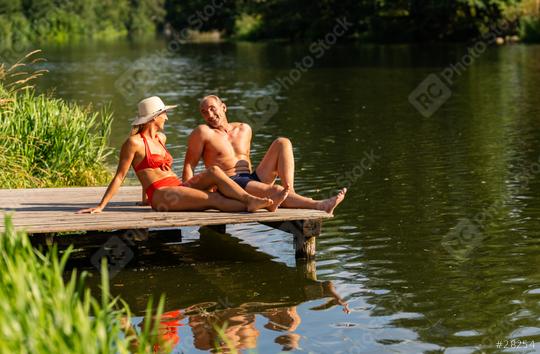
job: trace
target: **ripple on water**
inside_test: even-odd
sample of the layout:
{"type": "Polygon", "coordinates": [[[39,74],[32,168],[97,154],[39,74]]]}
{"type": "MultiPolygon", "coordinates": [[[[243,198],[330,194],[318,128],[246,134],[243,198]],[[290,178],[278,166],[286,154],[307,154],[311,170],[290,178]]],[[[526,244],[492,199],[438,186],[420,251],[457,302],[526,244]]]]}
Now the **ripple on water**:
{"type": "Polygon", "coordinates": [[[510,334],[509,338],[514,339],[522,338],[523,339],[540,336],[540,328],[538,327],[523,327],[514,331],[510,334]]]}
{"type": "Polygon", "coordinates": [[[317,264],[318,267],[323,268],[327,266],[336,265],[334,264],[338,264],[341,262],[337,259],[328,259],[326,260],[318,261],[317,264]]]}
{"type": "Polygon", "coordinates": [[[342,323],[337,323],[331,324],[331,327],[338,328],[343,328],[347,329],[350,328],[354,328],[360,326],[358,323],[348,322],[340,322],[342,323]]]}
{"type": "Polygon", "coordinates": [[[343,237],[330,237],[320,236],[317,241],[318,245],[322,245],[326,246],[327,245],[342,244],[346,242],[349,242],[349,240],[343,237]]]}
{"type": "Polygon", "coordinates": [[[461,331],[454,333],[454,336],[461,337],[472,337],[481,335],[481,333],[475,330],[464,330],[462,331],[461,331]]]}

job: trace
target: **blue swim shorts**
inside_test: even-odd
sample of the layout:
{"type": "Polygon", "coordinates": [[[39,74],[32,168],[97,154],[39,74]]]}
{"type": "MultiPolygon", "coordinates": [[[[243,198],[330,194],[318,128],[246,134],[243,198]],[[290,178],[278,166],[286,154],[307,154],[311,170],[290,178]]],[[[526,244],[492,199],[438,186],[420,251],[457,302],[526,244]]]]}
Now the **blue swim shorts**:
{"type": "Polygon", "coordinates": [[[244,189],[246,188],[247,184],[251,181],[256,181],[260,182],[260,180],[255,171],[252,172],[254,173],[242,173],[231,176],[230,177],[231,179],[244,189]]]}

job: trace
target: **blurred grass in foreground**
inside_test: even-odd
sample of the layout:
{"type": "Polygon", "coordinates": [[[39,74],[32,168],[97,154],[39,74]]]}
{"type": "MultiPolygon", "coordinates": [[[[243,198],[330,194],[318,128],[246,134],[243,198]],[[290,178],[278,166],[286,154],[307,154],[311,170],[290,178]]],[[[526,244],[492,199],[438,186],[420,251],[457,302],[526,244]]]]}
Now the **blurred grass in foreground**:
{"type": "MultiPolygon", "coordinates": [[[[130,314],[127,305],[122,303],[118,298],[112,299],[109,292],[109,282],[105,261],[102,266],[101,301],[96,300],[84,286],[85,272],[78,276],[74,270],[68,282],[63,280],[64,269],[70,255],[71,248],[61,256],[54,246],[46,253],[34,250],[31,245],[28,236],[22,232],[16,232],[9,217],[5,217],[5,233],[0,236],[0,334],[2,338],[0,342],[0,353],[131,353],[149,353],[156,352],[155,347],[169,349],[166,343],[155,344],[160,341],[156,337],[164,300],[160,301],[155,320],[145,321],[142,330],[137,331],[129,325],[130,314]]],[[[152,303],[148,303],[147,318],[152,318],[152,303]]]]}

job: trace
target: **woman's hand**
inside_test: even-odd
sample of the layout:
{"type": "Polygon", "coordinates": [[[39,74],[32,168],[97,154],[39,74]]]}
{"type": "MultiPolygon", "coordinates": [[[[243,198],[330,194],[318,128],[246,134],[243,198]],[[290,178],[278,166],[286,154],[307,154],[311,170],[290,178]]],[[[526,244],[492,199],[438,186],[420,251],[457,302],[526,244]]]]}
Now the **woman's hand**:
{"type": "Polygon", "coordinates": [[[101,213],[103,209],[103,208],[98,206],[98,207],[83,209],[76,212],[78,214],[88,213],[91,214],[101,213]]]}

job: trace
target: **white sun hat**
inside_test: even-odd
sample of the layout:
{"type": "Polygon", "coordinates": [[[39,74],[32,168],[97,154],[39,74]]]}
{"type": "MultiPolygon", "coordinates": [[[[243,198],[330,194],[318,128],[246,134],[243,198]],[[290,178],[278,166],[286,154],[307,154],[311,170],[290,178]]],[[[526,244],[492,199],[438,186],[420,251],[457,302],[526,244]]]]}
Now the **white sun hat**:
{"type": "Polygon", "coordinates": [[[165,105],[161,99],[157,96],[153,96],[142,100],[138,103],[138,116],[132,121],[131,126],[140,125],[149,122],[158,115],[166,111],[177,107],[179,105],[165,105]]]}

